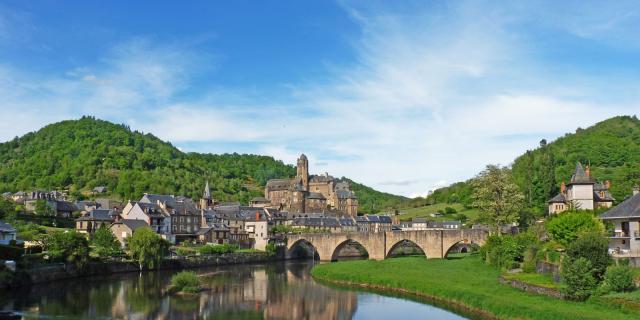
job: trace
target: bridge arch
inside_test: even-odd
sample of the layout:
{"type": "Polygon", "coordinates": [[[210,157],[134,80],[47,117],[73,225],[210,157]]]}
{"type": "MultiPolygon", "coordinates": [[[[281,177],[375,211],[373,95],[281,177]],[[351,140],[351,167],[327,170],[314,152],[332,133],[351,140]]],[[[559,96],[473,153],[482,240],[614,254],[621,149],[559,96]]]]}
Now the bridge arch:
{"type": "Polygon", "coordinates": [[[333,251],[332,255],[331,256],[331,261],[337,261],[339,257],[340,253],[346,246],[351,244],[356,245],[363,248],[366,252],[366,257],[368,258],[370,254],[369,253],[369,249],[362,243],[356,240],[349,238],[348,238],[338,244],[337,245],[333,251]]]}
{"type": "Polygon", "coordinates": [[[320,260],[321,258],[315,245],[307,239],[301,238],[292,243],[286,250],[286,258],[300,258],[302,257],[311,258],[315,260],[320,260]]]}
{"type": "Polygon", "coordinates": [[[418,248],[426,258],[429,258],[425,249],[417,243],[410,239],[404,238],[400,240],[399,240],[392,244],[387,244],[389,245],[387,250],[385,253],[385,259],[392,257],[392,255],[393,251],[406,244],[407,243],[409,243],[418,248]]]}

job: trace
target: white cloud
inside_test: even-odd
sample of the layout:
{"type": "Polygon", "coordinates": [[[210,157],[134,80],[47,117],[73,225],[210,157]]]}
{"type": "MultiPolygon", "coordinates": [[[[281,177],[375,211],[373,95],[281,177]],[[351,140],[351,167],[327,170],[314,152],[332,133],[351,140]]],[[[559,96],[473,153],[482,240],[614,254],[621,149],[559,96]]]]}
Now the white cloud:
{"type": "MultiPolygon", "coordinates": [[[[126,122],[134,129],[150,132],[166,140],[185,145],[225,144],[225,152],[234,152],[234,144],[247,143],[254,145],[252,152],[269,155],[293,164],[300,152],[307,153],[314,173],[327,171],[335,176],[346,176],[384,191],[407,195],[424,195],[430,190],[473,176],[489,163],[507,163],[543,138],[551,139],[579,126],[585,127],[610,116],[638,112],[637,97],[631,93],[623,104],[613,95],[602,95],[613,79],[599,79],[597,74],[564,74],[561,81],[547,71],[522,32],[525,8],[493,7],[491,3],[462,2],[428,8],[418,7],[401,14],[380,9],[345,7],[362,29],[362,37],[353,41],[357,63],[343,68],[332,68],[333,82],[291,86],[290,97],[256,97],[241,89],[217,88],[193,90],[193,75],[209,64],[205,54],[177,44],[156,45],[152,39],[135,39],[116,46],[94,65],[79,66],[60,75],[35,74],[0,64],[0,139],[6,140],[54,121],[90,114],[117,122],[126,122]]],[[[556,18],[534,10],[542,24],[558,26],[556,18]]],[[[618,89],[618,93],[638,92],[636,84],[618,89]]],[[[562,24],[564,32],[578,32],[562,24]]]]}

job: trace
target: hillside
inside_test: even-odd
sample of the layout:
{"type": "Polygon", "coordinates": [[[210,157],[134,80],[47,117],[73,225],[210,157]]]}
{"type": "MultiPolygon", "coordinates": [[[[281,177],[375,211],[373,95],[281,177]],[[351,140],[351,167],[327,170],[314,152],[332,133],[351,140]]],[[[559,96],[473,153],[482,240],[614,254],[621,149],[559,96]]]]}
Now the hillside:
{"type": "MultiPolygon", "coordinates": [[[[562,181],[568,181],[578,161],[591,165],[591,175],[599,181],[610,180],[612,185],[611,192],[618,201],[624,200],[630,194],[633,185],[640,183],[640,121],[636,117],[620,116],[603,121],[585,129],[578,128],[575,133],[570,133],[549,143],[542,139],[539,148],[528,151],[514,160],[512,167],[514,179],[524,194],[529,207],[542,211],[546,206],[546,201],[552,196],[556,194],[562,181]]],[[[437,190],[427,199],[433,203],[460,203],[469,204],[472,190],[467,182],[461,182],[437,190]]]]}
{"type": "MultiPolygon", "coordinates": [[[[0,144],[0,192],[39,189],[68,189],[73,196],[80,198],[96,186],[106,186],[112,197],[122,199],[137,199],[145,192],[182,195],[200,198],[206,180],[210,182],[214,198],[224,201],[241,201],[245,203],[252,197],[263,195],[263,188],[267,180],[273,178],[292,177],[295,173],[295,168],[271,157],[254,155],[185,153],[152,135],[133,131],[129,127],[87,117],[76,120],[69,120],[49,125],[39,130],[0,144]]],[[[392,203],[398,203],[406,198],[380,192],[354,183],[358,196],[377,208],[383,208],[392,203]]]]}

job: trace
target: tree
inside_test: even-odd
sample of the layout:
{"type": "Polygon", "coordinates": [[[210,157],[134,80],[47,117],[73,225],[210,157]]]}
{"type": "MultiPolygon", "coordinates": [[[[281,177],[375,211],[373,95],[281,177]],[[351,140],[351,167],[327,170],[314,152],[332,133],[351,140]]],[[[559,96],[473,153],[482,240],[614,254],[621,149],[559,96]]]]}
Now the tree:
{"type": "Polygon", "coordinates": [[[607,268],[611,263],[611,258],[608,253],[608,240],[599,233],[590,232],[582,235],[568,246],[565,259],[574,260],[582,258],[586,259],[590,262],[592,269],[592,273],[595,279],[601,280],[607,268]]]}
{"type": "Polygon", "coordinates": [[[519,213],[523,206],[524,197],[513,180],[509,169],[495,165],[490,165],[472,181],[473,189],[473,206],[478,208],[482,211],[479,216],[478,222],[484,223],[492,227],[493,231],[500,235],[500,226],[518,221],[519,213]]]}
{"type": "Polygon", "coordinates": [[[0,219],[5,219],[6,215],[11,215],[15,213],[15,204],[12,202],[3,198],[0,198],[0,219]]]}
{"type": "Polygon", "coordinates": [[[115,237],[107,226],[103,224],[96,230],[92,236],[91,243],[94,251],[98,256],[103,257],[108,257],[117,255],[121,253],[120,243],[115,237]]]}
{"type": "Polygon", "coordinates": [[[635,289],[634,276],[633,270],[628,266],[609,266],[605,272],[604,279],[602,285],[603,291],[607,292],[611,291],[618,292],[632,291],[635,289]]]}
{"type": "Polygon", "coordinates": [[[552,218],[547,224],[547,230],[554,240],[566,247],[577,239],[580,235],[592,232],[601,233],[604,231],[604,227],[600,221],[594,218],[592,214],[587,212],[571,212],[560,214],[552,218]]]}
{"type": "Polygon", "coordinates": [[[149,228],[140,228],[135,231],[128,241],[128,247],[132,258],[138,261],[141,271],[144,267],[151,268],[157,267],[166,254],[169,245],[167,241],[163,239],[149,228]]]}
{"type": "Polygon", "coordinates": [[[586,300],[591,294],[597,283],[592,274],[592,266],[590,261],[584,258],[579,258],[575,260],[569,259],[564,259],[562,271],[562,278],[566,286],[563,290],[568,297],[579,301],[586,300]]]}
{"type": "Polygon", "coordinates": [[[88,259],[89,253],[89,249],[88,242],[85,236],[75,231],[54,231],[43,237],[43,248],[49,255],[53,261],[65,261],[71,263],[75,263],[80,266],[84,266],[88,259]]]}
{"type": "Polygon", "coordinates": [[[44,200],[40,199],[42,200],[37,200],[35,204],[35,213],[39,215],[48,216],[54,216],[56,213],[54,209],[48,202],[48,201],[44,200]]]}

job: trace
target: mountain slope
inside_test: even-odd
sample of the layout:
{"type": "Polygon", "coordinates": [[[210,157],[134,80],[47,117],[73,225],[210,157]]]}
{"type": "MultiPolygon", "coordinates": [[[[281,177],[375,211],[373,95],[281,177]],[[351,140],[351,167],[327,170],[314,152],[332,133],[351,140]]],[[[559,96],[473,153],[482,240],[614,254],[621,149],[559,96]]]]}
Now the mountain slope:
{"type": "MultiPolygon", "coordinates": [[[[605,120],[586,129],[578,128],[575,133],[568,134],[550,143],[543,140],[538,148],[529,151],[515,159],[512,165],[513,175],[516,182],[525,196],[529,207],[543,210],[546,206],[546,201],[558,192],[559,186],[562,181],[568,181],[578,161],[591,165],[591,175],[598,181],[610,180],[612,184],[611,191],[614,197],[619,201],[630,195],[633,185],[640,183],[640,121],[636,117],[620,116],[605,120]]],[[[434,202],[460,202],[464,204],[470,204],[471,189],[468,182],[461,182],[448,187],[436,190],[428,199],[434,202]]]]}
{"type": "MultiPolygon", "coordinates": [[[[0,192],[35,189],[69,189],[72,195],[80,197],[96,186],[107,186],[113,197],[125,199],[136,199],[145,192],[168,194],[178,194],[196,198],[201,196],[205,181],[209,180],[214,198],[224,201],[241,201],[246,203],[251,197],[263,195],[263,187],[268,179],[295,176],[295,167],[266,156],[231,154],[215,155],[211,154],[185,153],[152,135],[130,130],[127,126],[119,125],[89,117],[84,117],[78,120],[64,121],[49,125],[39,130],[0,144],[0,192]]],[[[401,201],[405,198],[365,188],[358,191],[358,196],[373,199],[374,204],[401,201]]]]}

